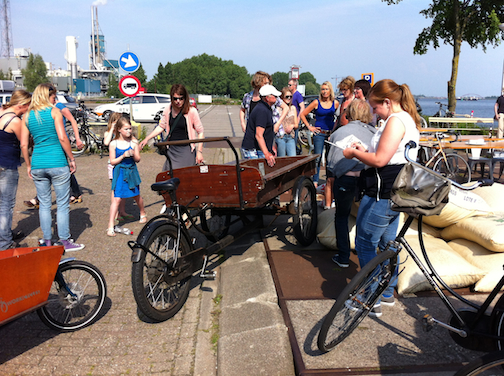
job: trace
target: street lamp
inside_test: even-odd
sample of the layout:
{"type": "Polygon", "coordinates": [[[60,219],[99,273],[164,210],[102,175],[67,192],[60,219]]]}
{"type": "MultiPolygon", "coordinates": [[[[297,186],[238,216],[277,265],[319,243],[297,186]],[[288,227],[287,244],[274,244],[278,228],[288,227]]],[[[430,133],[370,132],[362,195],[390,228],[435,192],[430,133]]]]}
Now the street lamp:
{"type": "MultiPolygon", "coordinates": [[[[503,71],[502,80],[501,93],[501,95],[504,90],[504,62],[503,64],[503,71]]],[[[499,26],[499,27],[504,33],[504,23],[501,23],[499,26]]]]}

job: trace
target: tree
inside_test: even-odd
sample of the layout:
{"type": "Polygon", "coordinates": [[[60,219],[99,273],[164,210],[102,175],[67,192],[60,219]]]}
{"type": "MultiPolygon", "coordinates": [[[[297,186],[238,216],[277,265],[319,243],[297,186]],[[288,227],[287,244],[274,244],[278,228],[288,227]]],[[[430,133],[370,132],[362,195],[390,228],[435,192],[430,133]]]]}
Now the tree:
{"type": "Polygon", "coordinates": [[[289,77],[288,73],[282,72],[275,72],[272,76],[272,85],[276,87],[280,91],[283,87],[287,87],[289,79],[289,77]]]}
{"type": "Polygon", "coordinates": [[[143,67],[141,63],[139,67],[132,75],[138,78],[140,82],[142,87],[146,87],[145,86],[147,82],[147,76],[143,67]]]}
{"type": "Polygon", "coordinates": [[[107,96],[110,97],[118,98],[122,98],[123,96],[119,89],[117,79],[114,74],[110,74],[109,77],[109,87],[107,92],[107,96]]]}
{"type": "Polygon", "coordinates": [[[6,80],[7,78],[7,76],[2,72],[4,71],[0,70],[0,80],[6,80]]]}
{"type": "Polygon", "coordinates": [[[26,67],[26,68],[21,70],[24,80],[24,85],[28,91],[33,91],[39,84],[48,82],[46,66],[42,58],[39,54],[34,55],[30,53],[26,67]]]}
{"type": "MultiPolygon", "coordinates": [[[[458,71],[458,66],[462,42],[467,42],[472,49],[480,45],[485,52],[488,45],[498,46],[502,38],[499,25],[504,18],[504,0],[432,0],[430,6],[419,13],[433,20],[432,25],[426,28],[419,34],[413,50],[414,54],[425,54],[430,44],[436,49],[440,46],[440,41],[453,47],[452,67],[450,80],[448,84],[448,97],[449,111],[455,112],[456,104],[456,86],[458,71]]],[[[403,0],[381,0],[391,4],[396,4],[403,0]]]]}

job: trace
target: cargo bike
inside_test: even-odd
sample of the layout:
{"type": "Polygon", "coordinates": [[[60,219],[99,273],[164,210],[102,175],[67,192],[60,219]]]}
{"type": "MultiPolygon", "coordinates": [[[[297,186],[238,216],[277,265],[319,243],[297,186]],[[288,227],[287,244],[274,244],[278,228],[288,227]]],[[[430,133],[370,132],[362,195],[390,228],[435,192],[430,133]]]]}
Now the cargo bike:
{"type": "Polygon", "coordinates": [[[312,155],[276,158],[275,167],[269,167],[265,159],[240,160],[237,152],[228,136],[195,140],[160,142],[154,146],[179,145],[202,142],[207,143],[219,142],[226,144],[232,151],[235,161],[225,164],[198,165],[172,170],[169,157],[170,170],[157,175],[156,182],[150,187],[163,196],[168,209],[165,213],[152,218],[143,228],[135,241],[127,242],[132,251],[132,289],[139,310],[153,321],[166,321],[180,310],[187,299],[192,275],[199,270],[201,278],[213,278],[216,274],[207,270],[209,257],[223,249],[242,236],[263,225],[263,215],[292,215],[292,227],[295,238],[302,245],[309,245],[316,239],[317,211],[316,190],[310,177],[315,173],[317,155],[312,155]],[[210,246],[197,246],[189,230],[204,234],[210,246]],[[292,198],[285,207],[280,206],[278,196],[292,190],[292,198]]]}
{"type": "Polygon", "coordinates": [[[42,321],[52,329],[64,332],[74,331],[83,328],[92,323],[97,319],[104,306],[107,292],[106,283],[102,273],[92,264],[72,258],[61,258],[64,252],[64,247],[60,245],[45,247],[32,247],[8,249],[0,252],[0,309],[0,327],[35,310],[42,321]]]}

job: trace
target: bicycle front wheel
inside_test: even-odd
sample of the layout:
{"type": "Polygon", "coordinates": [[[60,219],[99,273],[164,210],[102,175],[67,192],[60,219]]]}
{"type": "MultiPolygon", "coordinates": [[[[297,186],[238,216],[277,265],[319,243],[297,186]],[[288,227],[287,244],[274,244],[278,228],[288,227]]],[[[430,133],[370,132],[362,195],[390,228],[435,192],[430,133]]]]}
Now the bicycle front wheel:
{"type": "Polygon", "coordinates": [[[67,125],[65,129],[66,132],[69,139],[73,155],[78,156],[82,155],[89,147],[90,142],[88,134],[81,128],[79,128],[79,136],[83,144],[83,145],[82,149],[78,149],[76,143],[76,139],[75,134],[71,125],[67,125]]]}
{"type": "Polygon", "coordinates": [[[83,328],[91,323],[96,319],[104,304],[106,296],[106,283],[104,278],[100,271],[94,266],[88,262],[74,260],[61,264],[58,269],[55,280],[49,293],[48,303],[37,311],[40,318],[45,324],[51,328],[61,331],[72,331],[83,328]]]}
{"type": "Polygon", "coordinates": [[[361,269],[340,294],[329,312],[324,319],[318,338],[318,347],[321,351],[326,352],[332,349],[346,338],[370,312],[382,293],[390,283],[397,261],[397,254],[390,249],[379,254],[361,269]]]}
{"type": "Polygon", "coordinates": [[[180,262],[179,257],[187,255],[191,249],[185,237],[181,233],[178,251],[176,247],[177,239],[177,228],[173,225],[163,225],[154,230],[143,246],[151,251],[147,253],[141,250],[140,261],[132,263],[132,285],[134,297],[140,311],[151,319],[159,322],[167,320],[176,314],[182,307],[187,299],[190,285],[190,276],[178,281],[175,275],[180,269],[180,262]]]}
{"type": "Polygon", "coordinates": [[[487,354],[474,360],[459,370],[454,376],[460,376],[489,375],[504,375],[504,352],[500,351],[487,354]]]}
{"type": "Polygon", "coordinates": [[[460,155],[456,154],[446,154],[446,160],[442,157],[439,158],[434,165],[433,170],[450,179],[455,181],[460,184],[466,183],[471,181],[471,171],[467,162],[460,155]]]}

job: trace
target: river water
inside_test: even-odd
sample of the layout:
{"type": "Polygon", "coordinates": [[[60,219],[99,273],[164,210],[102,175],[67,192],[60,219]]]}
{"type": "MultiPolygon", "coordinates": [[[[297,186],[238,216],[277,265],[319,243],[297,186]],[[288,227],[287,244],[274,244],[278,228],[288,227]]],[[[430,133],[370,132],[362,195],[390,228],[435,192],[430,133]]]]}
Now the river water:
{"type": "MultiPolygon", "coordinates": [[[[473,116],[475,117],[490,118],[494,118],[494,110],[495,100],[483,99],[485,100],[471,101],[457,101],[456,110],[456,114],[464,115],[466,114],[471,115],[471,111],[474,111],[473,116]]],[[[444,104],[448,104],[447,99],[423,98],[418,98],[418,102],[422,108],[422,115],[432,116],[439,110],[439,105],[435,102],[440,102],[444,104]]],[[[493,124],[498,124],[495,120],[493,124]]]]}

